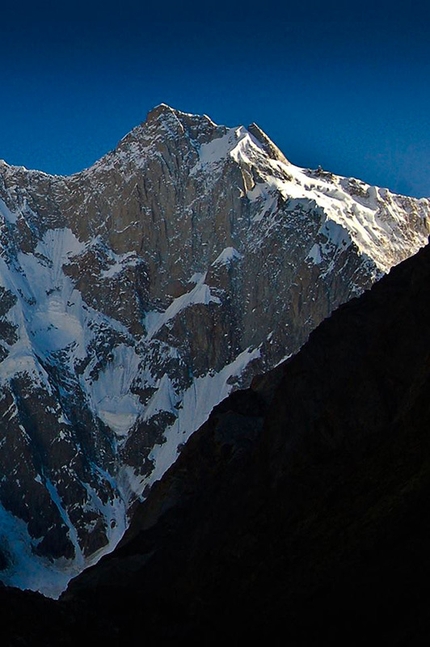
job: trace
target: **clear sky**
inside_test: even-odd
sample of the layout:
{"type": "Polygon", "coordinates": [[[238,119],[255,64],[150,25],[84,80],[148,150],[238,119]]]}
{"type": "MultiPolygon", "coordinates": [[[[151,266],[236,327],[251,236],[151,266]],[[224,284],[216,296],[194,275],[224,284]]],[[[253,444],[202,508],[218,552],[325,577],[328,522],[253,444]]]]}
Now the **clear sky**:
{"type": "Polygon", "coordinates": [[[430,2],[338,2],[331,0],[283,1],[259,0],[258,4],[220,0],[216,3],[121,0],[115,3],[97,2],[96,1],[11,3],[1,9],[0,102],[0,157],[9,163],[66,175],[87,167],[109,150],[133,127],[144,120],[148,111],[162,101],[187,112],[206,113],[217,123],[233,126],[257,122],[295,165],[323,168],[414,196],[430,196],[430,2]]]}

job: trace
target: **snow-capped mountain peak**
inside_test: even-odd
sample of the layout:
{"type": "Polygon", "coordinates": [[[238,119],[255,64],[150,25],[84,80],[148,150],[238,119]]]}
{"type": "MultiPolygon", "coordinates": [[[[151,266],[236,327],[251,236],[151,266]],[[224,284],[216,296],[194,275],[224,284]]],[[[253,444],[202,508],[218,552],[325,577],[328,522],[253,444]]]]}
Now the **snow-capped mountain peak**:
{"type": "Polygon", "coordinates": [[[127,524],[129,508],[174,461],[183,443],[205,420],[213,407],[232,390],[248,384],[255,374],[273,366],[299,349],[313,328],[338,305],[366,289],[389,268],[427,244],[430,201],[409,199],[354,179],[294,166],[256,125],[228,127],[215,124],[209,117],[187,114],[161,103],[110,152],[89,168],[66,178],[0,164],[0,409],[3,424],[0,445],[0,521],[5,529],[0,537],[4,566],[1,577],[4,582],[57,595],[71,576],[115,546],[127,524]]]}

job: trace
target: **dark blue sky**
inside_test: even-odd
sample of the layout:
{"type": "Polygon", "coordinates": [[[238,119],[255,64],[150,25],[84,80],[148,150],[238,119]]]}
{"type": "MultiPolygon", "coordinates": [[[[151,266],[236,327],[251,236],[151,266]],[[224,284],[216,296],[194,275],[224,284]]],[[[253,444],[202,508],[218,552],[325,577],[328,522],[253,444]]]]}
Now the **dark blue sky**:
{"type": "Polygon", "coordinates": [[[90,165],[119,141],[133,127],[144,120],[148,111],[162,101],[187,112],[206,113],[215,121],[230,126],[257,122],[294,164],[323,168],[414,196],[430,196],[430,44],[428,36],[430,9],[413,2],[397,6],[396,2],[351,3],[313,0],[297,4],[262,0],[255,8],[248,3],[150,2],[127,0],[113,4],[78,0],[68,5],[46,1],[2,9],[0,32],[2,38],[0,89],[0,157],[10,163],[52,172],[69,174],[90,165]]]}

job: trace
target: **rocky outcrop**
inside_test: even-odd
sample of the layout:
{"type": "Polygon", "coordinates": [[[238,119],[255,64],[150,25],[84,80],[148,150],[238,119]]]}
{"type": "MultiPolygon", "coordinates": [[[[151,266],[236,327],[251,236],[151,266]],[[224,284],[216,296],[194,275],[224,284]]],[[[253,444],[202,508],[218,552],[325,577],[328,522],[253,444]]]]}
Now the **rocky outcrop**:
{"type": "Polygon", "coordinates": [[[311,331],[340,304],[363,292],[392,267],[427,243],[429,200],[401,197],[357,180],[338,177],[320,169],[313,171],[293,166],[257,126],[230,128],[214,124],[208,117],[185,114],[162,104],[94,166],[70,177],[52,176],[1,163],[0,178],[0,410],[3,421],[0,454],[3,480],[0,485],[0,518],[6,530],[0,540],[4,567],[0,575],[3,582],[58,595],[69,578],[117,544],[128,523],[128,511],[177,458],[180,448],[229,392],[249,385],[254,375],[269,369],[301,348],[311,331]]]}

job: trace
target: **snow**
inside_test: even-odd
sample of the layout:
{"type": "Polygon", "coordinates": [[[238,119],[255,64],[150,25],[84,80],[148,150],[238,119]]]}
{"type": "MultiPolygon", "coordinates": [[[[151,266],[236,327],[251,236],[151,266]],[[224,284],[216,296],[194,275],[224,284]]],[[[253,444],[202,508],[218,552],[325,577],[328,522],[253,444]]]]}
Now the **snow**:
{"type": "Polygon", "coordinates": [[[156,387],[157,389],[144,410],[143,420],[147,420],[158,413],[164,411],[170,412],[175,411],[175,408],[180,398],[175,390],[171,381],[166,373],[159,381],[156,387]]]}
{"type": "Polygon", "coordinates": [[[131,385],[138,369],[139,358],[134,349],[121,343],[113,349],[111,362],[98,374],[98,379],[87,386],[94,413],[119,436],[125,436],[136,421],[141,410],[139,398],[131,392],[131,385]]]}
{"type": "Polygon", "coordinates": [[[228,265],[232,262],[242,259],[242,255],[233,247],[226,247],[213,262],[211,266],[222,265],[228,265]]]}
{"type": "MultiPolygon", "coordinates": [[[[363,182],[329,174],[323,175],[316,173],[312,175],[305,169],[277,160],[266,160],[265,165],[261,168],[261,150],[248,138],[244,137],[230,153],[240,165],[259,167],[259,180],[247,193],[247,197],[251,202],[259,205],[259,210],[254,214],[253,222],[260,223],[276,210],[279,193],[284,198],[287,210],[293,210],[296,205],[302,204],[313,205],[321,210],[324,221],[327,225],[331,242],[335,245],[345,245],[354,242],[362,254],[372,259],[382,272],[387,272],[400,256],[405,258],[427,244],[427,235],[422,231],[414,232],[408,223],[409,214],[407,204],[397,203],[396,196],[385,189],[370,186],[363,182]]],[[[308,258],[311,260],[317,252],[316,247],[308,258]]]]}
{"type": "Polygon", "coordinates": [[[319,265],[322,261],[322,256],[320,247],[316,242],[312,247],[307,256],[306,255],[306,260],[308,260],[312,261],[315,265],[319,265]]]}
{"type": "Polygon", "coordinates": [[[199,161],[191,171],[190,174],[194,175],[197,171],[201,171],[216,165],[227,157],[231,149],[236,143],[237,137],[235,129],[229,129],[227,133],[221,137],[215,139],[206,144],[202,144],[199,150],[199,161]]]}
{"type": "Polygon", "coordinates": [[[145,321],[147,332],[147,336],[148,340],[154,336],[167,322],[174,318],[183,310],[191,306],[199,304],[207,305],[212,302],[220,305],[221,302],[219,298],[211,294],[210,287],[205,283],[206,273],[198,275],[194,275],[192,280],[196,280],[195,287],[190,291],[174,299],[167,309],[163,312],[158,312],[154,311],[147,313],[145,321]]]}
{"type": "MultiPolygon", "coordinates": [[[[0,371],[0,381],[7,381],[18,372],[31,374],[36,381],[44,383],[46,388],[50,388],[48,378],[40,363],[39,357],[52,362],[53,353],[69,349],[70,363],[85,357],[92,337],[91,328],[87,323],[99,320],[101,315],[88,308],[84,308],[81,293],[74,288],[72,281],[63,271],[63,267],[86,248],[69,229],[48,230],[32,254],[18,253],[19,269],[13,272],[0,258],[0,272],[5,287],[22,296],[8,314],[8,319],[19,328],[18,340],[9,350],[9,354],[3,362],[0,371]]],[[[113,361],[100,372],[96,381],[83,378],[83,387],[88,393],[93,410],[116,434],[123,437],[134,423],[140,410],[139,399],[130,392],[130,386],[137,370],[138,357],[133,349],[122,344],[113,350],[113,361]]],[[[124,262],[133,261],[133,255],[127,254],[121,256],[112,254],[115,261],[108,273],[112,276],[123,267],[124,262]]]]}
{"type": "Polygon", "coordinates": [[[155,464],[150,476],[140,483],[140,491],[161,478],[164,473],[173,463],[176,459],[178,454],[178,447],[188,439],[208,418],[213,408],[229,394],[232,388],[228,378],[240,375],[249,363],[260,357],[260,348],[243,350],[233,362],[227,365],[218,373],[210,372],[204,376],[195,378],[192,385],[184,393],[182,397],[182,407],[177,410],[177,420],[164,432],[165,443],[155,446],[149,457],[155,464]]]}
{"type": "Polygon", "coordinates": [[[135,253],[131,252],[126,253],[121,255],[116,254],[110,250],[109,250],[112,263],[108,269],[101,272],[101,278],[112,278],[118,275],[123,271],[125,266],[130,267],[136,264],[137,260],[135,253]]]}
{"type": "Polygon", "coordinates": [[[55,486],[49,478],[45,477],[44,480],[44,484],[50,495],[52,501],[57,508],[64,523],[68,530],[68,536],[74,548],[76,555],[75,562],[83,564],[84,560],[82,551],[79,544],[77,531],[70,519],[66,509],[64,507],[61,499],[55,486]]]}
{"type": "MultiPolygon", "coordinates": [[[[85,568],[96,563],[102,556],[114,549],[123,535],[127,525],[126,505],[125,501],[119,499],[103,504],[94,492],[89,492],[94,508],[103,512],[104,516],[108,521],[107,528],[109,539],[109,544],[95,553],[89,558],[84,558],[77,539],[77,532],[70,520],[59,496],[55,486],[50,480],[45,478],[43,483],[51,495],[54,504],[59,509],[61,516],[69,529],[69,536],[77,553],[75,559],[71,560],[65,559],[51,560],[33,553],[32,547],[36,547],[42,538],[34,539],[29,535],[26,523],[9,512],[0,504],[0,548],[4,551],[10,565],[2,573],[2,582],[9,586],[37,591],[48,597],[57,599],[66,588],[70,580],[81,572],[85,568]]],[[[113,487],[118,485],[107,473],[96,467],[102,477],[112,482],[113,487]]],[[[38,477],[37,481],[42,484],[42,479],[38,477]]]]}
{"type": "Polygon", "coordinates": [[[79,573],[83,567],[83,562],[74,563],[67,560],[61,560],[56,563],[32,553],[31,547],[39,543],[31,538],[28,532],[26,523],[15,517],[0,504],[0,545],[3,549],[7,545],[7,556],[10,566],[2,572],[2,582],[9,586],[43,592],[47,597],[58,598],[67,585],[70,579],[79,573]]]}
{"type": "Polygon", "coordinates": [[[0,199],[0,216],[2,216],[7,222],[12,223],[16,223],[17,219],[17,214],[12,212],[7,206],[4,201],[0,199]]]}
{"type": "MultiPolygon", "coordinates": [[[[33,355],[35,349],[40,356],[47,356],[50,352],[64,348],[70,344],[83,344],[82,310],[80,294],[74,290],[72,282],[63,272],[62,266],[68,263],[71,257],[82,249],[82,245],[69,229],[49,230],[36,247],[34,254],[20,252],[17,256],[19,267],[15,271],[6,265],[4,261],[0,261],[0,273],[4,287],[21,297],[8,315],[9,320],[19,327],[20,332],[18,342],[11,350],[16,362],[20,353],[24,355],[33,355]],[[69,306],[69,302],[75,302],[74,308],[69,306]]],[[[2,367],[1,376],[5,375],[4,367],[2,367]]]]}
{"type": "Polygon", "coordinates": [[[190,279],[188,281],[189,284],[195,284],[205,280],[206,274],[207,273],[197,272],[199,273],[194,273],[190,279]]]}
{"type": "Polygon", "coordinates": [[[253,149],[261,150],[261,146],[249,132],[243,126],[235,128],[231,128],[227,130],[226,134],[200,146],[199,153],[199,160],[195,166],[191,169],[190,174],[194,175],[199,172],[215,169],[222,162],[230,157],[237,162],[239,159],[249,161],[248,154],[253,149]]]}

